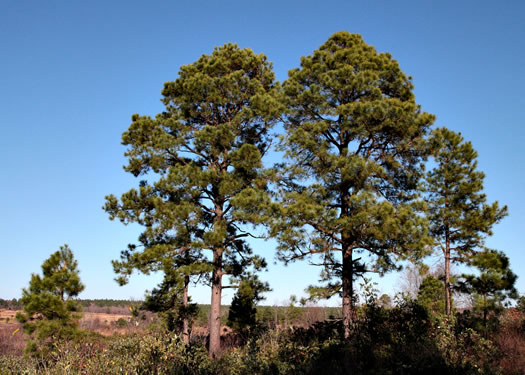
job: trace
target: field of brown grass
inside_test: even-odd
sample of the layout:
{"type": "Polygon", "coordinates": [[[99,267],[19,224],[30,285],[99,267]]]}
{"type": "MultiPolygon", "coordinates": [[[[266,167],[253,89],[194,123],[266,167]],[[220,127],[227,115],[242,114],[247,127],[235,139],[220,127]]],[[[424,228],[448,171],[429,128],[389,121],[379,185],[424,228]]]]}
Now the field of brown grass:
{"type": "MultiPolygon", "coordinates": [[[[89,312],[84,312],[79,323],[80,328],[96,332],[106,336],[114,334],[123,334],[135,331],[140,331],[144,329],[145,324],[152,320],[152,316],[147,316],[144,320],[138,321],[132,321],[132,317],[130,313],[125,314],[126,310],[120,310],[121,313],[89,312]]],[[[0,354],[22,354],[25,347],[25,335],[22,330],[21,324],[18,323],[15,317],[17,313],[22,311],[12,310],[0,309],[0,354]]]]}
{"type": "Polygon", "coordinates": [[[0,354],[13,354],[20,355],[24,352],[25,344],[24,335],[22,331],[21,324],[19,324],[15,318],[15,316],[18,311],[10,310],[0,310],[0,354]]]}
{"type": "Polygon", "coordinates": [[[4,310],[0,309],[0,324],[2,324],[6,323],[6,319],[9,319],[9,322],[13,321],[16,322],[15,317],[16,313],[20,311],[12,310],[4,310]]]}

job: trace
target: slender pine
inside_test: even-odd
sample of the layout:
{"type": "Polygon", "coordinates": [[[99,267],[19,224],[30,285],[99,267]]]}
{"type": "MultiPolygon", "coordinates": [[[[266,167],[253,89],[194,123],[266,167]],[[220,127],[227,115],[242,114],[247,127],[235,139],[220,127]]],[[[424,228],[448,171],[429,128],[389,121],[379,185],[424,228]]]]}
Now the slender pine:
{"type": "Polygon", "coordinates": [[[482,193],[484,174],[477,170],[477,153],[470,142],[465,142],[461,135],[446,128],[439,128],[434,131],[430,139],[430,147],[433,151],[435,166],[426,176],[425,189],[427,191],[428,217],[430,224],[430,232],[435,242],[435,247],[442,251],[445,263],[445,313],[450,316],[452,312],[450,273],[450,263],[469,263],[476,251],[480,249],[484,242],[485,237],[492,234],[492,227],[507,215],[507,206],[500,208],[498,202],[486,204],[486,195],[482,193]]]}

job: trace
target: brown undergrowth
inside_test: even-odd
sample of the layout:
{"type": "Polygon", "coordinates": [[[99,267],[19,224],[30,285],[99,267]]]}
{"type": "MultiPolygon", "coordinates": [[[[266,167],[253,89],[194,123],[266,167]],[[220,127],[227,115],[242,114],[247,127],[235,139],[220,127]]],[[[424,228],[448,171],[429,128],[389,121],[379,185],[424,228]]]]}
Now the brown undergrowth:
{"type": "Polygon", "coordinates": [[[499,332],[495,335],[494,340],[501,353],[499,365],[503,373],[507,375],[521,375],[525,374],[525,314],[514,309],[510,309],[500,318],[501,326],[499,332]]]}

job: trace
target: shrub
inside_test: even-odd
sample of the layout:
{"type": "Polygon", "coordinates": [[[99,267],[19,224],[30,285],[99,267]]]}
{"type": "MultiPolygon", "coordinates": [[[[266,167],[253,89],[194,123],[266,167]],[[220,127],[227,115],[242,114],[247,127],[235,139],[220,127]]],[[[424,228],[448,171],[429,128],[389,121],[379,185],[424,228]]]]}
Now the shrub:
{"type": "Polygon", "coordinates": [[[127,320],[123,318],[120,318],[114,322],[114,325],[118,328],[126,328],[128,325],[128,320],[127,320]]]}

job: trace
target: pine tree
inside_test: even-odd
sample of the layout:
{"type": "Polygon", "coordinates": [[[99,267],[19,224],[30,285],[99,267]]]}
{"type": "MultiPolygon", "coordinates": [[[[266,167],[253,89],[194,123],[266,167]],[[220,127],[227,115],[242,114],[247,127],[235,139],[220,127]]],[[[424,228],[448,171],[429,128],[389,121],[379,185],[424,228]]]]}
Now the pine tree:
{"type": "Polygon", "coordinates": [[[445,295],[443,287],[443,282],[436,277],[432,275],[427,275],[423,280],[419,288],[417,298],[417,302],[426,308],[430,311],[434,313],[439,313],[443,314],[445,307],[445,295]]]}
{"type": "MultiPolygon", "coordinates": [[[[166,247],[152,251],[165,260],[191,249],[198,253],[196,261],[187,266],[190,274],[196,266],[201,272],[208,265],[212,294],[209,324],[211,357],[216,356],[220,349],[220,309],[223,275],[239,276],[251,266],[260,267],[265,265],[261,258],[254,256],[245,239],[249,237],[257,237],[250,226],[262,223],[267,219],[261,212],[262,206],[268,203],[267,176],[263,169],[262,160],[270,145],[270,129],[281,114],[281,105],[274,94],[277,88],[271,66],[264,55],[257,55],[248,49],[241,49],[235,44],[227,44],[214,50],[211,55],[204,55],[191,65],[182,66],[177,80],[165,83],[162,93],[166,111],[154,117],[133,115],[131,127],[123,134],[123,144],[129,146],[126,155],[129,161],[126,170],[136,176],[154,175],[153,182],[141,182],[141,189],[151,189],[156,197],[150,212],[159,212],[167,218],[162,225],[166,230],[171,227],[172,237],[178,237],[178,231],[185,221],[191,221],[188,242],[177,249],[166,247]]],[[[126,196],[120,202],[110,195],[106,206],[113,218],[120,215],[119,205],[125,204],[126,196]]],[[[153,229],[154,225],[145,217],[144,225],[153,229]]],[[[143,252],[145,260],[155,255],[143,252]]],[[[143,215],[139,204],[135,215],[143,215]]],[[[143,195],[130,191],[131,196],[143,195]]]]}
{"type": "Polygon", "coordinates": [[[246,340],[257,324],[256,313],[257,312],[256,305],[265,298],[261,295],[271,290],[269,287],[268,283],[261,282],[256,275],[247,275],[240,278],[239,282],[239,286],[236,293],[233,297],[228,316],[228,324],[233,330],[239,334],[243,340],[246,340]]]}
{"type": "Polygon", "coordinates": [[[492,234],[492,226],[507,215],[507,206],[500,208],[497,201],[490,205],[486,203],[486,196],[482,193],[484,174],[477,170],[477,154],[470,142],[464,142],[462,135],[445,128],[439,128],[434,131],[430,140],[430,146],[433,151],[434,160],[436,165],[426,176],[425,190],[428,194],[427,200],[429,212],[430,231],[438,248],[442,251],[445,262],[445,314],[450,315],[452,310],[451,299],[450,266],[451,262],[468,264],[472,256],[483,244],[485,236],[492,234]]]}
{"type": "Polygon", "coordinates": [[[383,273],[395,267],[395,259],[421,255],[424,250],[425,221],[417,212],[420,208],[413,200],[421,170],[420,162],[425,153],[422,141],[434,119],[432,115],[423,113],[415,101],[411,79],[405,75],[389,53],[376,53],[375,48],[366,44],[359,35],[339,31],[311,55],[301,59],[301,68],[290,70],[289,78],[283,85],[289,109],[285,122],[286,134],[282,145],[290,162],[286,174],[281,181],[284,187],[280,214],[283,218],[274,228],[280,243],[281,258],[287,262],[319,253],[324,271],[321,278],[328,283],[325,287],[309,289],[317,296],[327,297],[340,292],[343,300],[343,318],[346,338],[350,335],[350,327],[354,312],[354,279],[367,272],[383,273]]]}
{"type": "Polygon", "coordinates": [[[29,334],[31,338],[26,348],[27,352],[45,357],[55,341],[73,337],[78,331],[78,320],[80,316],[76,313],[80,312],[80,306],[73,298],[79,295],[84,289],[84,285],[80,282],[78,266],[73,254],[67,245],[63,245],[42,264],[42,277],[38,274],[32,274],[28,289],[23,289],[20,301],[23,305],[25,311],[16,315],[17,320],[23,324],[24,331],[29,334]]]}
{"type": "Polygon", "coordinates": [[[134,270],[147,274],[157,271],[164,272],[164,280],[146,299],[146,306],[165,315],[169,328],[174,328],[173,323],[180,320],[183,339],[186,344],[190,342],[190,320],[192,315],[187,313],[195,309],[191,304],[188,291],[191,279],[197,282],[205,277],[206,273],[211,272],[212,267],[204,257],[198,243],[203,231],[199,227],[199,223],[189,210],[188,203],[193,198],[161,179],[151,185],[142,182],[139,190],[133,189],[122,195],[120,202],[113,196],[108,196],[104,208],[110,215],[111,220],[118,217],[125,224],[132,222],[140,224],[146,228],[139,237],[139,245],[133,244],[128,245],[128,249],[121,252],[121,259],[113,261],[114,270],[119,275],[116,280],[121,285],[126,284],[134,270]]]}
{"type": "Polygon", "coordinates": [[[463,274],[457,284],[457,288],[462,292],[471,294],[474,299],[474,311],[481,314],[485,331],[487,330],[487,321],[490,313],[497,315],[503,310],[505,302],[509,299],[514,299],[518,298],[518,294],[515,288],[515,284],[517,277],[510,268],[509,258],[502,252],[490,249],[484,249],[473,256],[470,265],[479,269],[479,275],[463,274]]]}
{"type": "Polygon", "coordinates": [[[169,331],[178,331],[182,332],[183,341],[189,345],[192,324],[194,319],[197,315],[199,310],[196,303],[192,303],[188,293],[189,276],[185,275],[181,276],[179,269],[175,269],[173,273],[166,273],[163,282],[157,288],[153,289],[146,297],[142,307],[149,311],[158,313],[164,320],[169,331]]]}

